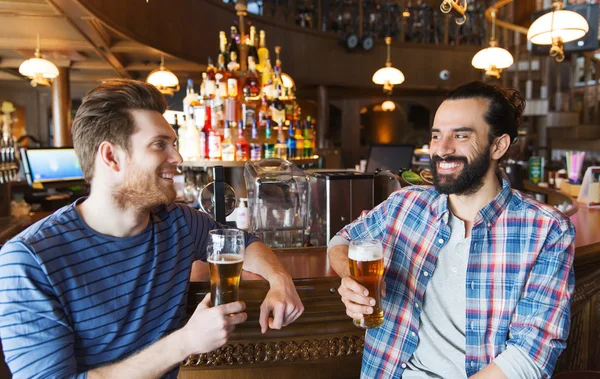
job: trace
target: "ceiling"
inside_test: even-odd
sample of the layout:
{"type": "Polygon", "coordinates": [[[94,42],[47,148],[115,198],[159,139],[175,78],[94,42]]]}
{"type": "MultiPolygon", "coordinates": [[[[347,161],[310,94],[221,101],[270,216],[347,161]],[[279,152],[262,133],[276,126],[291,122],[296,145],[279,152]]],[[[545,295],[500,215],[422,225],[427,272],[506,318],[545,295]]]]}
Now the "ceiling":
{"type": "MultiPolygon", "coordinates": [[[[18,81],[27,80],[18,73],[19,65],[25,60],[33,56],[37,43],[37,33],[40,37],[42,55],[53,62],[59,67],[70,67],[70,82],[76,85],[83,84],[92,86],[107,78],[121,77],[144,80],[149,72],[159,66],[161,52],[153,48],[136,42],[116,32],[91,15],[76,0],[0,0],[0,81],[18,81]]],[[[180,81],[190,77],[199,78],[204,65],[187,61],[165,54],[165,65],[179,77],[180,81]]]]}

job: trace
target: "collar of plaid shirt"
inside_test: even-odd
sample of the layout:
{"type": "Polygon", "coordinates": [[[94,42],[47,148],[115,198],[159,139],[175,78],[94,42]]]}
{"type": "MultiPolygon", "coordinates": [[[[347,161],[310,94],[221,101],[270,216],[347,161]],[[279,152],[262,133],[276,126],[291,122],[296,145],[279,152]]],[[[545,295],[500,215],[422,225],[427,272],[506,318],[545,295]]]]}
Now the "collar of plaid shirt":
{"type": "MultiPolygon", "coordinates": [[[[509,183],[503,179],[501,192],[480,211],[474,221],[466,277],[466,343],[465,373],[468,378],[482,369],[511,344],[520,348],[550,377],[557,359],[564,348],[569,328],[570,302],[574,287],[573,264],[575,230],[567,217],[553,208],[535,201],[510,188],[509,183]]],[[[381,327],[366,332],[361,378],[377,378],[400,377],[417,346],[421,310],[427,285],[434,272],[439,252],[450,237],[448,197],[438,193],[431,187],[412,187],[396,192],[385,202],[337,233],[348,240],[371,237],[382,240],[385,252],[385,267],[386,297],[382,302],[386,320],[381,327]]]]}

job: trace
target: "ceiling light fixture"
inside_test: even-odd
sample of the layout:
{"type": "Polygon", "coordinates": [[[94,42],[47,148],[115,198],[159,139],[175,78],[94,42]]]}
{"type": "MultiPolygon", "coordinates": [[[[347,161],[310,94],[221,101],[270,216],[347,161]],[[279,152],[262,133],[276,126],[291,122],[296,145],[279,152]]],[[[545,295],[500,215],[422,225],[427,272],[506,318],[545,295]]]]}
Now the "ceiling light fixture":
{"type": "Polygon", "coordinates": [[[35,51],[35,57],[22,62],[19,68],[19,73],[31,79],[31,86],[34,87],[38,85],[47,86],[51,86],[51,80],[55,79],[60,74],[55,64],[48,60],[42,58],[40,47],[40,38],[38,33],[37,38],[37,47],[35,51]]]}
{"type": "Polygon", "coordinates": [[[489,43],[489,47],[482,49],[474,56],[471,63],[474,68],[485,70],[486,75],[491,77],[500,78],[502,70],[511,66],[514,62],[513,56],[506,50],[498,46],[495,36],[495,26],[496,12],[494,9],[491,13],[492,19],[491,37],[489,43]]]}
{"type": "Polygon", "coordinates": [[[146,82],[155,86],[162,94],[167,95],[171,95],[180,90],[179,81],[176,75],[171,71],[165,68],[164,61],[164,57],[165,56],[161,55],[161,62],[159,67],[151,72],[147,77],[146,82]]]}
{"type": "Polygon", "coordinates": [[[388,100],[384,101],[381,106],[381,108],[383,111],[387,111],[391,112],[395,110],[396,108],[396,104],[388,98],[388,100]]]}
{"type": "Polygon", "coordinates": [[[385,67],[381,68],[374,73],[372,80],[375,84],[383,85],[383,89],[385,93],[391,94],[394,85],[399,85],[405,81],[405,77],[403,73],[399,70],[393,67],[392,68],[391,55],[391,37],[386,37],[385,42],[387,46],[387,57],[385,67]]]}
{"type": "Polygon", "coordinates": [[[468,3],[467,5],[467,0],[464,0],[464,4],[461,4],[461,0],[443,0],[440,6],[440,10],[444,13],[448,14],[448,13],[452,14],[455,18],[456,24],[461,25],[465,23],[467,18],[466,14],[468,3]]]}
{"type": "Polygon", "coordinates": [[[554,9],[540,17],[531,25],[527,33],[527,38],[531,43],[539,45],[551,45],[550,56],[554,57],[557,62],[562,62],[565,57],[563,47],[564,43],[570,42],[581,38],[586,35],[589,30],[589,25],[584,17],[573,11],[563,9],[563,3],[560,1],[554,1],[552,5],[554,9]]]}

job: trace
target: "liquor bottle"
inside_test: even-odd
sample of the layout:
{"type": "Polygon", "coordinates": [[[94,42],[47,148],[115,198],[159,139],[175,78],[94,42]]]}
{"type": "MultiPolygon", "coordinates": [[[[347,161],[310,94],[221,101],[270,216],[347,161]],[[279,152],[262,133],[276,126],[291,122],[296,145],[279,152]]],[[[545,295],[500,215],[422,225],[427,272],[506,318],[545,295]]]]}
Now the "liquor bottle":
{"type": "Polygon", "coordinates": [[[185,113],[182,117],[182,123],[178,130],[178,151],[181,156],[185,159],[186,156],[187,158],[187,146],[186,139],[187,129],[186,116],[185,113]]]}
{"type": "Polygon", "coordinates": [[[208,138],[209,159],[214,160],[220,160],[222,152],[222,136],[216,128],[211,128],[208,138]]]}
{"type": "Polygon", "coordinates": [[[288,159],[293,159],[297,157],[297,142],[295,138],[294,131],[294,127],[293,122],[290,122],[290,123],[288,131],[288,135],[286,143],[287,147],[287,155],[288,159]]]}
{"type": "Polygon", "coordinates": [[[274,73],[268,56],[264,65],[264,69],[262,72],[262,78],[261,80],[263,88],[262,89],[264,95],[266,95],[269,100],[273,99],[274,95],[274,73]]]}
{"type": "Polygon", "coordinates": [[[275,147],[275,154],[276,158],[279,158],[284,160],[287,159],[287,150],[286,139],[285,135],[283,131],[283,123],[284,123],[283,119],[279,119],[278,131],[278,135],[275,147]]]}
{"type": "Polygon", "coordinates": [[[312,142],[311,123],[311,119],[309,115],[305,123],[304,132],[304,156],[305,158],[309,158],[313,155],[312,142]]]}
{"type": "Polygon", "coordinates": [[[218,62],[222,55],[223,59],[225,65],[227,63],[229,58],[229,54],[227,52],[227,44],[227,38],[225,32],[226,31],[220,31],[219,36],[219,53],[217,61],[218,62]]]}
{"type": "Polygon", "coordinates": [[[266,62],[269,56],[269,52],[266,46],[266,35],[264,30],[259,31],[260,38],[259,47],[257,52],[258,54],[258,63],[257,68],[260,72],[264,72],[266,62]]]}
{"type": "Polygon", "coordinates": [[[229,77],[229,73],[225,66],[225,60],[223,55],[220,55],[219,58],[217,72],[215,76],[216,78],[218,95],[223,99],[227,97],[227,85],[229,77]]]}
{"type": "Polygon", "coordinates": [[[257,100],[260,98],[261,90],[260,80],[256,71],[256,65],[253,57],[248,57],[248,69],[246,73],[246,76],[244,84],[244,90],[248,89],[249,97],[253,100],[257,100]]]}
{"type": "Polygon", "coordinates": [[[242,109],[242,119],[245,123],[245,125],[252,125],[254,120],[255,122],[257,109],[256,108],[256,102],[251,99],[248,88],[244,88],[243,92],[243,97],[241,109],[242,109]]]}
{"type": "Polygon", "coordinates": [[[285,105],[281,98],[281,87],[279,84],[276,89],[275,96],[274,100],[272,101],[270,106],[271,116],[272,119],[277,121],[286,119],[285,112],[285,105]]]}
{"type": "Polygon", "coordinates": [[[179,123],[178,116],[176,113],[174,116],[174,123],[172,124],[171,125],[177,136],[179,136],[178,131],[180,126],[179,123]]]}
{"type": "Polygon", "coordinates": [[[265,140],[263,146],[263,158],[267,159],[270,158],[275,158],[275,147],[276,141],[273,137],[271,133],[271,120],[266,120],[265,136],[265,140]]]}
{"type": "Polygon", "coordinates": [[[276,57],[275,64],[273,68],[274,75],[273,80],[275,86],[280,85],[281,85],[283,89],[283,81],[281,76],[282,72],[282,62],[280,58],[281,47],[276,45],[275,49],[276,57]]]}
{"type": "Polygon", "coordinates": [[[258,127],[257,122],[255,119],[252,124],[252,128],[250,144],[250,159],[254,161],[259,161],[262,157],[262,145],[258,137],[258,127]]]}
{"type": "Polygon", "coordinates": [[[259,62],[258,52],[256,46],[255,47],[256,34],[256,30],[255,26],[250,26],[249,36],[247,37],[246,44],[248,47],[248,57],[247,64],[249,67],[250,63],[250,58],[253,58],[255,64],[259,62]]]}
{"type": "Polygon", "coordinates": [[[207,72],[203,72],[202,75],[202,80],[200,86],[198,101],[199,100],[202,102],[204,102],[207,96],[206,95],[206,88],[207,72]]]}
{"type": "Polygon", "coordinates": [[[296,123],[295,133],[296,147],[296,157],[299,158],[303,158],[304,156],[304,139],[302,135],[302,124],[300,120],[297,120],[296,123]]]}
{"type": "MultiPolygon", "coordinates": [[[[215,130],[223,128],[225,118],[224,99],[221,95],[222,91],[220,90],[220,86],[225,84],[217,83],[217,92],[216,96],[212,101],[212,129],[216,129],[215,130]]],[[[216,75],[219,76],[219,74],[216,75]]]]}
{"type": "Polygon", "coordinates": [[[260,107],[259,107],[258,111],[259,127],[263,128],[264,127],[267,120],[271,119],[271,114],[266,95],[264,94],[263,94],[260,107]]]}
{"type": "Polygon", "coordinates": [[[235,161],[235,146],[232,141],[230,121],[226,121],[224,131],[224,136],[223,140],[221,144],[221,156],[223,161],[235,161]]]}
{"type": "Polygon", "coordinates": [[[183,110],[185,115],[190,115],[188,114],[192,113],[191,105],[196,99],[196,95],[194,91],[193,84],[193,79],[188,79],[187,84],[186,95],[183,100],[183,110]]]}
{"type": "Polygon", "coordinates": [[[186,132],[184,136],[186,143],[186,156],[182,156],[185,160],[192,161],[200,159],[200,135],[195,123],[194,120],[193,114],[189,114],[186,125],[186,132]]]}
{"type": "Polygon", "coordinates": [[[216,76],[215,78],[216,71],[213,65],[211,57],[208,58],[208,63],[206,75],[206,80],[204,81],[205,87],[205,94],[206,98],[210,98],[211,99],[215,97],[216,91],[216,76]]]}
{"type": "Polygon", "coordinates": [[[237,99],[233,97],[227,97],[224,102],[224,105],[225,121],[229,121],[231,123],[236,122],[234,121],[240,117],[238,117],[239,105],[237,99]]]}
{"type": "Polygon", "coordinates": [[[244,122],[243,120],[238,120],[238,138],[235,145],[236,153],[236,161],[246,161],[250,159],[250,146],[248,142],[245,137],[244,122]]]}
{"type": "Polygon", "coordinates": [[[206,109],[204,125],[200,132],[200,159],[209,159],[209,137],[212,130],[211,109],[208,105],[206,109]]]}
{"type": "Polygon", "coordinates": [[[229,75],[227,82],[227,91],[229,97],[237,98],[239,93],[239,83],[238,76],[237,72],[239,68],[239,64],[237,61],[238,56],[236,52],[232,52],[230,56],[230,61],[228,65],[229,75]]]}
{"type": "Polygon", "coordinates": [[[231,26],[230,31],[230,38],[229,43],[227,47],[227,52],[229,57],[231,58],[231,53],[234,51],[239,58],[239,51],[238,44],[239,36],[238,31],[236,26],[231,26]]]}

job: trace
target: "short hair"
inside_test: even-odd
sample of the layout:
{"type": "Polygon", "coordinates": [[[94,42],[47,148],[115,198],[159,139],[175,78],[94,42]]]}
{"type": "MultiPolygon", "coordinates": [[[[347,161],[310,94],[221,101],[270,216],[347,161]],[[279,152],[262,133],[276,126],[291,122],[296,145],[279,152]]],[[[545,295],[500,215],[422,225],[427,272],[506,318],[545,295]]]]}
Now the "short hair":
{"type": "Polygon", "coordinates": [[[136,126],[130,111],[135,110],[147,110],[156,111],[162,114],[167,110],[167,102],[163,95],[152,85],[139,81],[123,79],[111,79],[88,92],[84,98],[74,118],[72,125],[73,144],[86,180],[91,181],[94,175],[94,163],[96,154],[101,143],[107,141],[119,146],[129,153],[130,149],[130,137],[136,130],[136,126]]]}
{"type": "Polygon", "coordinates": [[[496,138],[505,134],[509,134],[512,144],[516,141],[518,134],[518,129],[521,124],[521,117],[525,109],[526,103],[521,93],[515,89],[507,89],[497,85],[490,85],[479,81],[475,81],[470,83],[460,86],[447,94],[445,100],[476,99],[485,99],[489,101],[489,107],[485,117],[485,121],[490,127],[490,131],[488,136],[490,144],[496,138]]]}

